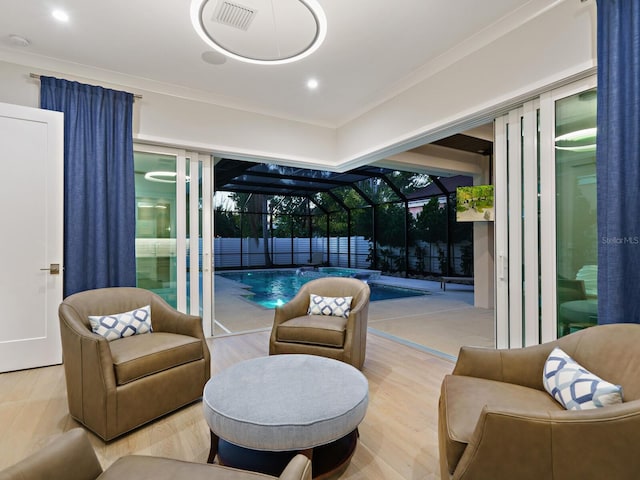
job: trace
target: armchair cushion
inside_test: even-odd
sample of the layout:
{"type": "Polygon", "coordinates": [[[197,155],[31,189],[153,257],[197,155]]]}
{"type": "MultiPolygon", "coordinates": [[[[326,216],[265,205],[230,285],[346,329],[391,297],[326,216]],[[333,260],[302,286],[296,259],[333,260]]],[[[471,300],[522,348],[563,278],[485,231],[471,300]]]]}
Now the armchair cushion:
{"type": "Polygon", "coordinates": [[[622,386],[612,384],[600,378],[583,367],[561,349],[556,347],[550,354],[544,366],[543,381],[545,389],[564,407],[569,410],[583,410],[597,408],[622,402],[622,386]]]}
{"type": "Polygon", "coordinates": [[[347,318],[334,316],[306,315],[308,316],[297,317],[283,322],[278,329],[277,334],[277,340],[285,342],[327,346],[332,347],[343,347],[345,339],[345,331],[347,323],[347,318]]]}
{"type": "Polygon", "coordinates": [[[93,332],[98,334],[110,341],[125,337],[152,332],[150,304],[127,312],[99,316],[95,315],[89,316],[89,319],[93,332]]]}
{"type": "Polygon", "coordinates": [[[148,335],[139,335],[124,338],[111,342],[110,346],[116,378],[116,384],[120,386],[147,376],[152,375],[191,362],[199,360],[204,356],[202,344],[199,338],[176,334],[160,332],[155,332],[148,335]]]}
{"type": "Polygon", "coordinates": [[[348,318],[350,312],[352,299],[352,296],[342,297],[328,297],[314,294],[310,294],[310,301],[307,313],[310,315],[316,315],[335,316],[348,318]]]}

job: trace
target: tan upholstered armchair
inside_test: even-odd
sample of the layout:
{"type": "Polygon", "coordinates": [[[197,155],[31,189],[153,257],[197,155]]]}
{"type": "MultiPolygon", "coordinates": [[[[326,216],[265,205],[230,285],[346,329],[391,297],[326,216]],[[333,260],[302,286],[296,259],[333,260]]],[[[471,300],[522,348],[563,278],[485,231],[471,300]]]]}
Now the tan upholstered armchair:
{"type": "Polygon", "coordinates": [[[312,354],[331,358],[346,362],[360,369],[365,361],[366,342],[370,288],[365,282],[353,278],[337,277],[325,277],[306,282],[290,302],[276,308],[274,322],[270,339],[269,354],[297,353],[312,354]],[[307,315],[310,302],[310,293],[326,297],[352,297],[351,309],[348,318],[328,315],[307,315]]]}
{"type": "Polygon", "coordinates": [[[201,318],[180,313],[171,307],[155,293],[139,288],[120,287],[99,289],[82,292],[67,297],[59,307],[63,355],[70,415],[105,440],[111,439],[200,398],[205,384],[210,377],[210,354],[203,332],[201,318]],[[153,332],[130,336],[111,341],[93,332],[88,317],[127,312],[147,305],[151,306],[151,321],[153,332]]]}
{"type": "Polygon", "coordinates": [[[548,479],[565,480],[604,479],[629,480],[640,478],[640,457],[636,451],[640,438],[640,324],[616,324],[588,328],[546,344],[511,350],[462,348],[452,375],[446,376],[442,384],[439,411],[439,442],[442,479],[548,479]],[[557,345],[583,367],[608,382],[622,386],[624,403],[588,410],[566,410],[548,394],[543,385],[543,368],[549,354],[557,345]]]}
{"type": "MultiPolygon", "coordinates": [[[[77,428],[65,433],[43,448],[15,465],[0,472],[0,480],[121,480],[134,479],[175,480],[180,479],[201,480],[276,480],[276,477],[233,469],[217,465],[189,462],[160,457],[132,455],[121,457],[104,472],[84,430],[77,428]]],[[[298,454],[292,459],[278,479],[283,480],[311,480],[311,464],[309,459],[302,454],[298,454]]]]}

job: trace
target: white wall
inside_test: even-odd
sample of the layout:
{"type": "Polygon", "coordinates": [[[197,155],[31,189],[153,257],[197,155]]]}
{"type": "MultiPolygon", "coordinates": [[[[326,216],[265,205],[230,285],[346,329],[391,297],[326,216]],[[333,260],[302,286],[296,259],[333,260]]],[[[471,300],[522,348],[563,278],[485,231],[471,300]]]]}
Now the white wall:
{"type": "MultiPolygon", "coordinates": [[[[495,305],[495,251],[494,222],[474,222],[473,230],[474,234],[474,306],[480,308],[494,309],[495,305]]],[[[494,173],[491,170],[492,166],[486,156],[481,164],[482,170],[482,174],[474,177],[474,185],[487,184],[494,173]]]]}
{"type": "Polygon", "coordinates": [[[143,99],[136,102],[139,118],[136,133],[136,140],[187,147],[192,150],[216,153],[216,156],[256,159],[276,158],[287,164],[304,163],[310,166],[322,167],[326,162],[335,158],[336,132],[332,129],[312,125],[200,102],[143,91],[143,99]]]}

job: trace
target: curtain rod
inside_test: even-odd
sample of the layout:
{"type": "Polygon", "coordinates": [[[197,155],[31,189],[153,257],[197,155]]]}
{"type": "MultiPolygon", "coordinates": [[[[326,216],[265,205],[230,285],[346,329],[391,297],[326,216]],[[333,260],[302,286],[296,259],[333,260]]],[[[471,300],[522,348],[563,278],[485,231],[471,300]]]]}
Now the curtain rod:
{"type": "MultiPolygon", "coordinates": [[[[41,75],[33,73],[30,73],[30,77],[36,79],[40,79],[41,75]]],[[[143,98],[142,95],[138,94],[132,94],[135,99],[141,99],[143,98]]],[[[131,92],[127,92],[125,93],[129,93],[131,92]]]]}

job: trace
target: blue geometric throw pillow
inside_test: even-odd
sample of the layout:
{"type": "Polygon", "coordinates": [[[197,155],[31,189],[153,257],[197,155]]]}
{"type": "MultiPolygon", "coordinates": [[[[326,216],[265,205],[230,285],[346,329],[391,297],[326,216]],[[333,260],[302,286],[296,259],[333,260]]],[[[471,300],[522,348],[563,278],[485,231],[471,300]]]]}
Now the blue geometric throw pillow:
{"type": "Polygon", "coordinates": [[[580,365],[560,348],[554,348],[544,365],[543,378],[544,387],[556,400],[568,410],[581,410],[592,409],[615,404],[622,403],[622,387],[603,380],[580,365]]]}
{"type": "Polygon", "coordinates": [[[318,295],[310,294],[310,301],[307,315],[320,315],[335,316],[347,318],[350,312],[352,298],[351,296],[345,297],[325,297],[318,295]]]}
{"type": "Polygon", "coordinates": [[[105,337],[109,342],[124,337],[152,332],[150,305],[149,305],[127,312],[101,316],[88,316],[93,332],[105,337]]]}

